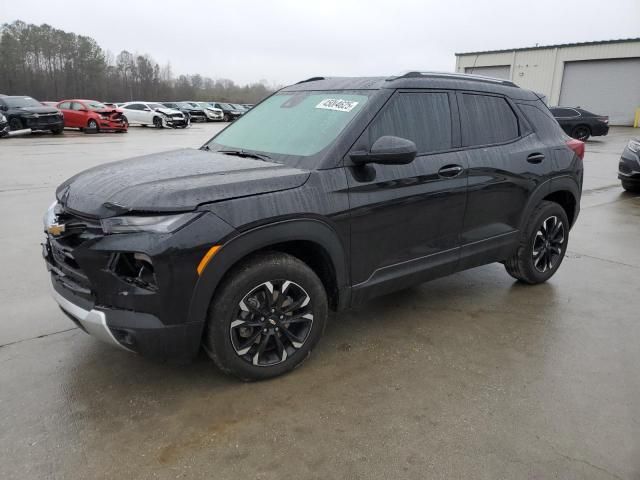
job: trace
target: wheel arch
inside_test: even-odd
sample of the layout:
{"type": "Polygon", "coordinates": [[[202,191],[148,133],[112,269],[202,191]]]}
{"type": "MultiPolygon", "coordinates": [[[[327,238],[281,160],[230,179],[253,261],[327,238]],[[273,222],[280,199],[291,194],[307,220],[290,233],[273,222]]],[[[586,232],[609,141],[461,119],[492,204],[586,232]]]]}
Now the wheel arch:
{"type": "Polygon", "coordinates": [[[520,226],[521,232],[525,227],[534,209],[543,201],[552,201],[562,206],[566,213],[571,226],[573,226],[579,214],[580,206],[579,202],[581,189],[575,180],[569,176],[564,176],[551,179],[540,185],[533,193],[530,197],[521,217],[520,226]]]}
{"type": "Polygon", "coordinates": [[[293,255],[306,263],[318,275],[325,286],[330,300],[330,307],[336,311],[349,303],[348,274],[345,249],[337,232],[328,224],[320,220],[310,219],[287,220],[255,228],[240,234],[225,242],[205,269],[197,282],[191,302],[188,317],[188,322],[200,322],[204,325],[210,302],[217,288],[232,269],[241,262],[253,255],[268,251],[279,251],[293,255]]]}

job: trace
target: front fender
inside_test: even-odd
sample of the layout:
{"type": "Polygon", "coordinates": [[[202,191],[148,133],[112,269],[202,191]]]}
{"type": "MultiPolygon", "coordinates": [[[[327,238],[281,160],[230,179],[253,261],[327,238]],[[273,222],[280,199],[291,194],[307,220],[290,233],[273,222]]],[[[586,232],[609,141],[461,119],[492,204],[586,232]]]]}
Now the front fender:
{"type": "Polygon", "coordinates": [[[343,291],[348,284],[348,273],[345,249],[337,233],[329,224],[317,219],[293,219],[285,220],[255,228],[242,233],[226,241],[207,266],[197,282],[192,298],[189,310],[188,322],[200,322],[204,325],[208,308],[215,291],[225,274],[238,262],[252,253],[276,244],[291,241],[307,241],[315,243],[324,249],[331,259],[334,267],[338,289],[343,291]]]}

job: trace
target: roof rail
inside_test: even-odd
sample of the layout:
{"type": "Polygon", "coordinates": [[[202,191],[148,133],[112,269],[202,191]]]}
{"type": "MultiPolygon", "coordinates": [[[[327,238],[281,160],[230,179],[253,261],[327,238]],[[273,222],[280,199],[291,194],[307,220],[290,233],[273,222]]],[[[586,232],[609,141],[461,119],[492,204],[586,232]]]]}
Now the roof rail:
{"type": "Polygon", "coordinates": [[[295,84],[300,84],[314,81],[325,80],[325,77],[318,76],[316,77],[312,77],[298,82],[295,84]]]}
{"type": "Polygon", "coordinates": [[[440,72],[427,72],[411,71],[399,76],[391,77],[385,80],[388,81],[393,81],[401,79],[414,78],[454,78],[471,80],[483,82],[500,84],[519,88],[516,84],[509,80],[505,80],[496,78],[479,75],[458,73],[440,72]]]}

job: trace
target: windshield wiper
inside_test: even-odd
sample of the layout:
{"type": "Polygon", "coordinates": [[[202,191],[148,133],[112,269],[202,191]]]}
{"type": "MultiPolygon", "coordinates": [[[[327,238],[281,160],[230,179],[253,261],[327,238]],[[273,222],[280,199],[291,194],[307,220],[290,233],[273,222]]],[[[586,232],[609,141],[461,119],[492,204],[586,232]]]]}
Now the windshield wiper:
{"type": "Polygon", "coordinates": [[[216,152],[228,155],[237,156],[245,158],[252,158],[266,161],[271,158],[269,155],[252,152],[241,150],[220,150],[216,152]]]}

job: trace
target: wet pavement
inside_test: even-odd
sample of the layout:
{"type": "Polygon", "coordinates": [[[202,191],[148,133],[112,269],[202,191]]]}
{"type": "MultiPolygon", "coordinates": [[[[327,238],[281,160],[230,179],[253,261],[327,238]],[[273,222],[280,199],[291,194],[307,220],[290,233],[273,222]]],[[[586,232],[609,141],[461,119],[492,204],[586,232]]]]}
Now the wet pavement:
{"type": "Polygon", "coordinates": [[[339,478],[600,479],[640,479],[640,248],[640,198],[623,192],[615,175],[618,158],[633,129],[619,128],[587,145],[585,189],[581,215],[571,235],[568,255],[558,273],[547,284],[531,287],[514,283],[499,264],[478,268],[371,301],[366,307],[333,318],[319,347],[303,366],[285,377],[262,383],[243,384],[222,375],[203,357],[191,365],[177,367],[153,362],[104,345],[75,328],[49,298],[47,277],[40,257],[41,219],[57,184],[80,169],[137,154],[200,145],[221,126],[210,124],[169,131],[137,128],[125,135],[65,133],[65,138],[44,135],[0,140],[0,196],[5,228],[0,229],[0,301],[3,311],[0,339],[0,479],[172,478],[261,479],[339,478]]]}

